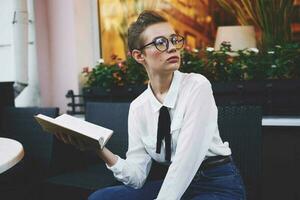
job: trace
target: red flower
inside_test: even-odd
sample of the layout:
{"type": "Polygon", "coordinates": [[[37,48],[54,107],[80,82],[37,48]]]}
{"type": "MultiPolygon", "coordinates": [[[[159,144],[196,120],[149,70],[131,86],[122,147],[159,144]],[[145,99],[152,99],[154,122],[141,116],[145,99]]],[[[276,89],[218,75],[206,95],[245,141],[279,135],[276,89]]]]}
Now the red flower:
{"type": "Polygon", "coordinates": [[[82,73],[89,73],[89,67],[87,66],[85,67],[83,67],[82,73]]]}
{"type": "Polygon", "coordinates": [[[185,46],[184,49],[189,52],[191,52],[191,47],[187,46],[185,46]]]}
{"type": "Polygon", "coordinates": [[[119,68],[122,68],[123,67],[123,63],[121,62],[119,62],[118,65],[119,68]]]}
{"type": "Polygon", "coordinates": [[[112,54],[111,57],[112,60],[115,60],[119,57],[115,54],[112,54]]]}

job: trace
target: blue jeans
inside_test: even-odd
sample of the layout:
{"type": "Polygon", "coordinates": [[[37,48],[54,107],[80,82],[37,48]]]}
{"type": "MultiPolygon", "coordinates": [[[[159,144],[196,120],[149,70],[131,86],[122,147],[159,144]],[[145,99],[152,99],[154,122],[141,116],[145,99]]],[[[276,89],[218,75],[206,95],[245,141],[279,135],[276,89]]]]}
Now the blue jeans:
{"type": "MultiPolygon", "coordinates": [[[[244,185],[238,170],[233,162],[232,162],[209,169],[205,170],[199,170],[196,174],[191,183],[181,198],[181,200],[245,200],[245,190],[244,185]]],[[[146,182],[142,188],[138,189],[134,189],[128,186],[123,185],[104,188],[97,191],[90,195],[89,200],[152,200],[156,198],[159,192],[161,186],[164,180],[159,180],[157,181],[152,181],[146,182]]]]}

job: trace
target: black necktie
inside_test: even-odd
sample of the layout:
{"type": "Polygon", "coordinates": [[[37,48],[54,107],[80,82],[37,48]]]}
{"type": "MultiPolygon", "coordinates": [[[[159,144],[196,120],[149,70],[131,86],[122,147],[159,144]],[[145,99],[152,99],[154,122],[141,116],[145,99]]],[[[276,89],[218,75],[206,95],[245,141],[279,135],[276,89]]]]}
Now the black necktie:
{"type": "Polygon", "coordinates": [[[167,107],[163,106],[162,108],[161,106],[158,122],[157,136],[156,153],[160,153],[161,151],[161,145],[163,138],[165,141],[165,147],[166,151],[165,158],[166,161],[170,161],[171,159],[171,138],[170,129],[171,121],[169,112],[167,107]]]}

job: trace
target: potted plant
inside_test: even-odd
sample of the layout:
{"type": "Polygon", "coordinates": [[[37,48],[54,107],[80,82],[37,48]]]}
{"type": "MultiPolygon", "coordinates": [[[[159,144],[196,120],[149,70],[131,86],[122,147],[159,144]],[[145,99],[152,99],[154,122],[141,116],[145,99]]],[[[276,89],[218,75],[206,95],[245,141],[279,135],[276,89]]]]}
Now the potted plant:
{"type": "Polygon", "coordinates": [[[83,90],[83,95],[86,101],[118,101],[120,102],[133,100],[136,97],[146,88],[147,80],[147,76],[146,72],[143,67],[139,64],[130,56],[128,56],[126,61],[123,61],[116,56],[117,55],[112,55],[113,59],[113,63],[109,64],[104,63],[102,59],[91,71],[83,71],[84,75],[87,77],[87,81],[83,90]]]}
{"type": "Polygon", "coordinates": [[[300,44],[288,44],[280,46],[278,45],[265,52],[257,49],[249,49],[234,51],[230,50],[230,45],[225,43],[219,51],[207,51],[207,66],[210,66],[213,75],[211,78],[212,86],[217,104],[251,104],[262,105],[264,114],[295,114],[300,113],[300,107],[298,102],[300,101],[300,67],[299,62],[300,44]]]}
{"type": "MultiPolygon", "coordinates": [[[[264,114],[295,114],[300,113],[300,74],[300,44],[296,43],[275,46],[266,51],[260,51],[256,48],[233,51],[230,44],[225,42],[221,46],[220,50],[215,50],[212,48],[207,48],[203,50],[193,50],[187,47],[182,52],[182,64],[180,71],[189,73],[193,72],[202,74],[211,81],[216,101],[218,105],[231,104],[257,104],[263,106],[264,114]]],[[[87,101],[131,101],[146,89],[147,77],[144,67],[137,63],[132,57],[128,56],[127,60],[123,61],[117,58],[113,64],[100,63],[90,72],[84,72],[88,78],[87,85],[84,89],[84,95],[87,101]]]]}

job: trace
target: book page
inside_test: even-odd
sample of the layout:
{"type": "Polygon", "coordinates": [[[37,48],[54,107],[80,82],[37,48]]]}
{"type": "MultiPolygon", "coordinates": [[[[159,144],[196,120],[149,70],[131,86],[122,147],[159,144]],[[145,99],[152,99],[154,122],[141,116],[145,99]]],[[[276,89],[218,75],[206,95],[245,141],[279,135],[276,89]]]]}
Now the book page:
{"type": "Polygon", "coordinates": [[[105,140],[109,137],[110,137],[113,132],[112,130],[102,127],[80,119],[74,117],[66,114],[64,114],[56,118],[55,119],[55,123],[56,123],[67,128],[69,128],[78,132],[89,137],[98,140],[101,136],[105,140]]]}
{"type": "Polygon", "coordinates": [[[56,119],[47,116],[45,115],[39,114],[35,116],[35,118],[39,123],[42,126],[43,130],[47,131],[48,132],[55,133],[59,131],[57,130],[60,130],[58,126],[56,125],[55,120],[56,119]]]}

